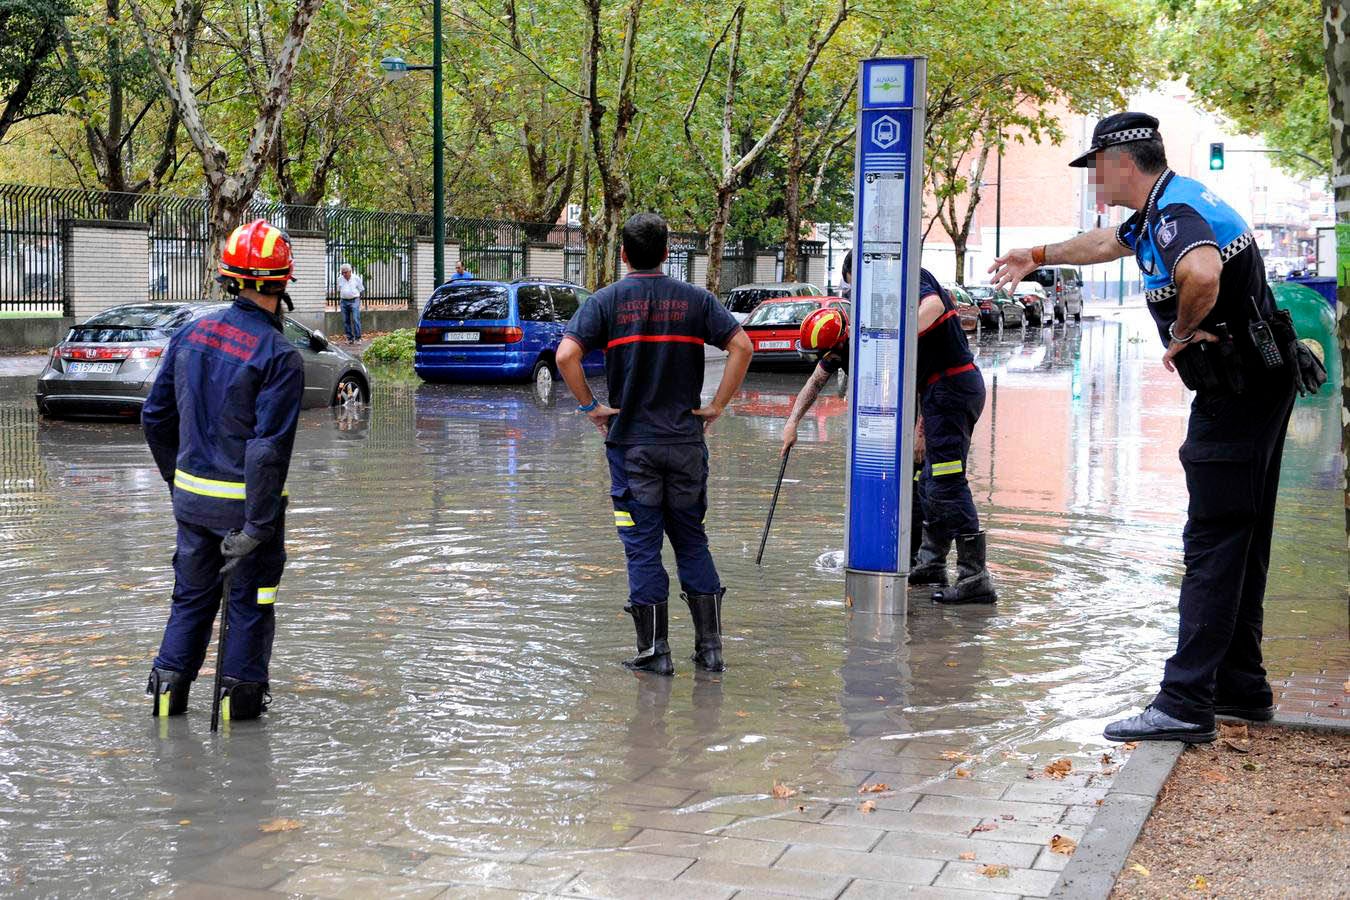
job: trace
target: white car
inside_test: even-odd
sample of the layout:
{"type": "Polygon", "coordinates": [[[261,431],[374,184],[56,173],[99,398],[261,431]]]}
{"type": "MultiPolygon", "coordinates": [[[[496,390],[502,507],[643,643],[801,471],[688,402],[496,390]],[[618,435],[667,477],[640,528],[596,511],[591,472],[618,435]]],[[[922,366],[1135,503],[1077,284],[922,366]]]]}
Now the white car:
{"type": "Polygon", "coordinates": [[[1045,323],[1054,323],[1054,311],[1044,287],[1035,281],[1021,281],[1012,292],[1014,298],[1023,304],[1027,321],[1031,326],[1038,327],[1045,323]]]}

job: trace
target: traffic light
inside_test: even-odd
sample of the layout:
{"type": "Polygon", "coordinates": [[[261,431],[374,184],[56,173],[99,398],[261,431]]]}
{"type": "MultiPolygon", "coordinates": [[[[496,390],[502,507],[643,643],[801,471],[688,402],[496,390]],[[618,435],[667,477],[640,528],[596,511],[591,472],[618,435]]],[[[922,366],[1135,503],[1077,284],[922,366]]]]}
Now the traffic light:
{"type": "Polygon", "coordinates": [[[1209,165],[1209,169],[1212,171],[1224,170],[1224,146],[1223,142],[1210,142],[1209,165]]]}

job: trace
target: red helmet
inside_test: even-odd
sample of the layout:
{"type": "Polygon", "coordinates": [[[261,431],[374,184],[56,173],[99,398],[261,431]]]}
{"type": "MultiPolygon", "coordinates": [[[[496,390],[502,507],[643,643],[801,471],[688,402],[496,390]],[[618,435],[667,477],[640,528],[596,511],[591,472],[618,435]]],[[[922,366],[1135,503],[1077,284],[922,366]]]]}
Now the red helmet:
{"type": "Polygon", "coordinates": [[[275,293],[291,279],[293,261],[290,240],[286,233],[261,219],[236,227],[228,239],[220,260],[218,270],[223,282],[275,293]]]}
{"type": "Polygon", "coordinates": [[[848,324],[842,312],[832,307],[822,307],[810,313],[803,321],[800,328],[800,345],[803,350],[818,351],[831,350],[848,339],[848,324]]]}

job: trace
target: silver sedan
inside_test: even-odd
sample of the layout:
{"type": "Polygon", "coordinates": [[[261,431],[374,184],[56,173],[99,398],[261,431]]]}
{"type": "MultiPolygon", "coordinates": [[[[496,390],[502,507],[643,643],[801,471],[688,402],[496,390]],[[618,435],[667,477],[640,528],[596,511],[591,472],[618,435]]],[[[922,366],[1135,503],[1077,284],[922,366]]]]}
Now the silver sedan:
{"type": "MultiPolygon", "coordinates": [[[[37,382],[36,403],[43,416],[80,415],[108,415],[130,418],[137,417],[163,361],[163,354],[173,333],[200,316],[224,307],[222,303],[150,303],[113,307],[74,327],[53,350],[37,382]]],[[[304,408],[369,403],[372,379],[361,360],[330,344],[324,336],[288,319],[284,324],[285,337],[300,351],[305,367],[304,408]]]]}

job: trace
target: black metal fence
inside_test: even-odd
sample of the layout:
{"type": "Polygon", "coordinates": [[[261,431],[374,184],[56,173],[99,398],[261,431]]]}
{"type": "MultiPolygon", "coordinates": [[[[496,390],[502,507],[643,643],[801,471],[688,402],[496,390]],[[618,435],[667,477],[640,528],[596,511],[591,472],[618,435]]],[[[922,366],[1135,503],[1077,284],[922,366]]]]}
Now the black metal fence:
{"type": "MultiPolygon", "coordinates": [[[[64,310],[62,220],[120,220],[147,224],[149,247],[148,298],[162,302],[198,299],[205,285],[209,213],[207,199],[0,184],[0,313],[60,315],[64,310]]],[[[342,264],[348,263],[362,276],[366,289],[363,299],[373,305],[404,305],[414,298],[412,241],[432,236],[430,214],[373,211],[331,206],[308,207],[255,201],[248,214],[298,234],[322,235],[326,243],[325,291],[331,309],[337,307],[337,281],[342,264]]],[[[563,247],[565,278],[582,284],[586,246],[580,226],[452,217],[446,219],[446,240],[458,242],[461,260],[477,277],[505,281],[525,275],[528,243],[547,242],[563,247]]],[[[693,275],[693,256],[707,247],[702,235],[672,232],[667,272],[674,277],[689,281],[693,275]]],[[[728,287],[754,280],[755,258],[750,249],[733,242],[725,250],[722,283],[728,287]]],[[[814,242],[804,242],[803,255],[812,255],[814,242]]]]}

